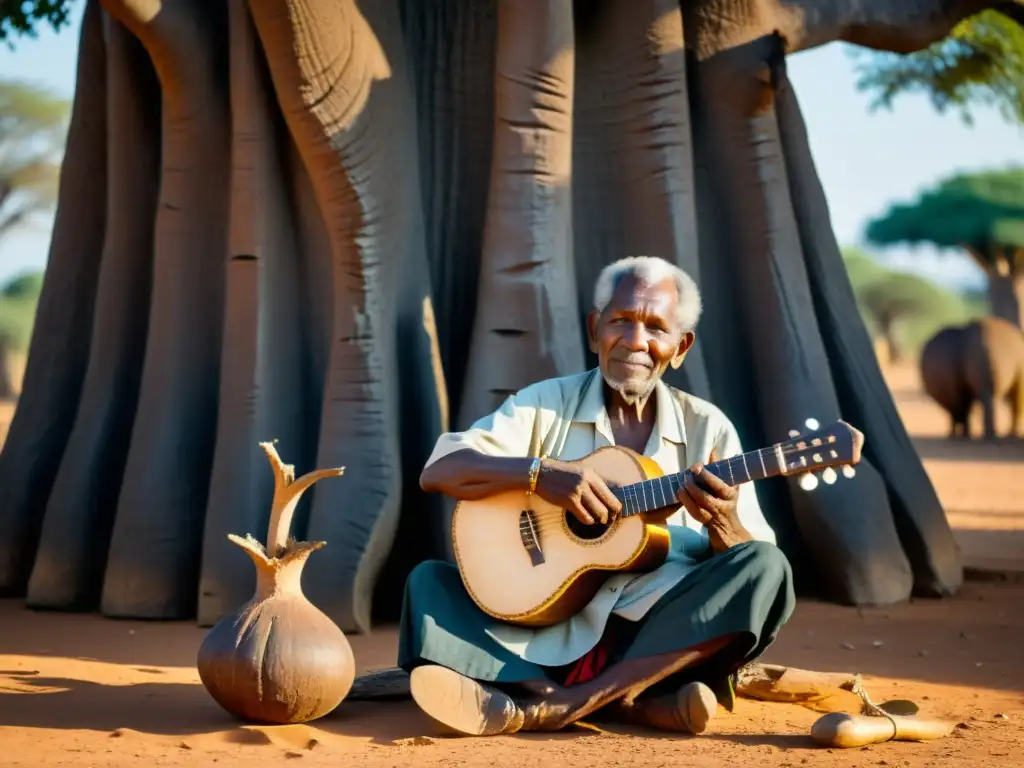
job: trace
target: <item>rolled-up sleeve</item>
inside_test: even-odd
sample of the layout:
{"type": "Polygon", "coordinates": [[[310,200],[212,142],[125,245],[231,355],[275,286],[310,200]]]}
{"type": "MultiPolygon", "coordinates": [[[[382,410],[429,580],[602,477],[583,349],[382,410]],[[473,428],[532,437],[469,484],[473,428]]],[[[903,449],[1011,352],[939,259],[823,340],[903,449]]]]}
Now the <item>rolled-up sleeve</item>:
{"type": "MultiPolygon", "coordinates": [[[[737,512],[741,522],[748,532],[757,540],[777,544],[776,535],[764,515],[756,494],[754,483],[748,482],[738,486],[737,512]]],[[[723,421],[715,443],[718,457],[722,459],[743,453],[743,449],[737,432],[733,424],[723,417],[723,421]]]]}
{"type": "Polygon", "coordinates": [[[429,466],[444,456],[457,451],[468,448],[487,455],[524,457],[528,454],[535,421],[540,410],[536,387],[529,387],[507,398],[498,409],[474,422],[466,431],[441,434],[425,466],[429,466]]]}

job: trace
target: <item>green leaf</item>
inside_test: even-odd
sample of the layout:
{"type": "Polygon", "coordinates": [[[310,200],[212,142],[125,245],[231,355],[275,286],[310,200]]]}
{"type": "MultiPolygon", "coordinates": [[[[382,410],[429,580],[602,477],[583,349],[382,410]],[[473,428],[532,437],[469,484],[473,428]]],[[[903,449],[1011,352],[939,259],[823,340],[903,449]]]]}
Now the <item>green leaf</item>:
{"type": "Polygon", "coordinates": [[[996,108],[1007,120],[1024,124],[1024,28],[998,11],[986,10],[964,20],[951,31],[950,35],[921,51],[905,55],[891,53],[856,51],[854,56],[860,60],[858,90],[874,93],[871,109],[891,109],[896,98],[907,93],[925,93],[940,114],[955,108],[967,124],[972,124],[971,108],[981,106],[996,108]]]}

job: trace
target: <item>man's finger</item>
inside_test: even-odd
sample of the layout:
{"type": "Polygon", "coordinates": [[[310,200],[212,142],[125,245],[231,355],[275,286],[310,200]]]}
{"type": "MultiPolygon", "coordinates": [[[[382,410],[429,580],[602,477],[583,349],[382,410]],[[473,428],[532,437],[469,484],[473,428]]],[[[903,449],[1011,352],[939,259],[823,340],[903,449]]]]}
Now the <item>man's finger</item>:
{"type": "Polygon", "coordinates": [[[696,505],[705,509],[709,514],[713,514],[717,505],[721,501],[698,484],[698,479],[696,474],[688,474],[684,483],[685,489],[696,505]]]}
{"type": "Polygon", "coordinates": [[[697,475],[702,486],[720,499],[729,500],[735,495],[735,488],[727,483],[717,475],[704,467],[700,471],[697,475]]]}
{"type": "Polygon", "coordinates": [[[706,524],[711,519],[711,515],[698,504],[688,492],[684,484],[680,489],[677,498],[688,514],[699,523],[706,524]]]}
{"type": "Polygon", "coordinates": [[[617,513],[621,511],[622,503],[602,480],[599,479],[591,485],[591,489],[599,501],[611,512],[617,513]]]}
{"type": "Polygon", "coordinates": [[[571,510],[574,516],[582,523],[589,526],[595,522],[583,504],[582,499],[575,501],[571,510]]]}
{"type": "Polygon", "coordinates": [[[600,501],[595,493],[590,488],[585,488],[583,492],[583,503],[593,519],[599,521],[603,524],[606,524],[608,520],[608,511],[604,504],[600,501]]]}

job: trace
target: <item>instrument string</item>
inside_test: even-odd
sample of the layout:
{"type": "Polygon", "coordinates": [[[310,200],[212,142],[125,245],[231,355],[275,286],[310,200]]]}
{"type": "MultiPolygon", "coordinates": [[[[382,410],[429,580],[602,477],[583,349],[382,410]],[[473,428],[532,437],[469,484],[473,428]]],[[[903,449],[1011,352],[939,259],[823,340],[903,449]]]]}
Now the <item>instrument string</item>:
{"type": "MultiPolygon", "coordinates": [[[[553,530],[561,526],[561,521],[566,515],[571,514],[568,510],[553,508],[538,510],[532,510],[533,521],[540,532],[553,530]]],[[[784,457],[797,453],[801,453],[813,448],[824,448],[828,443],[823,441],[818,445],[814,445],[809,442],[806,447],[801,448],[792,443],[793,447],[787,448],[783,443],[782,453],[784,457]]],[[[650,478],[621,486],[612,486],[613,490],[661,479],[664,475],[660,477],[650,478]]],[[[721,463],[730,464],[735,461],[742,461],[745,454],[740,454],[715,463],[721,463]]],[[[761,449],[752,453],[768,452],[775,456],[775,446],[771,448],[761,449]]],[[[669,477],[686,473],[690,470],[677,473],[670,473],[669,477]]],[[[677,502],[673,501],[665,506],[680,506],[677,502]]]]}

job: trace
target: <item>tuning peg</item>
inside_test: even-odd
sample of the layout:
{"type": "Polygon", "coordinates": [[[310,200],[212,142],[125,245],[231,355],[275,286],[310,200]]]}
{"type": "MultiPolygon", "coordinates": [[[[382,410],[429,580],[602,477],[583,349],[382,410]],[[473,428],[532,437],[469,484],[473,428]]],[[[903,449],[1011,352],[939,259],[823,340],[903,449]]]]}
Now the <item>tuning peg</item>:
{"type": "Polygon", "coordinates": [[[831,485],[835,483],[838,478],[836,471],[831,467],[826,467],[822,472],[822,479],[826,484],[831,485]]]}
{"type": "Polygon", "coordinates": [[[799,480],[798,483],[801,489],[807,492],[813,491],[818,485],[818,479],[813,473],[809,472],[802,475],[799,480]]]}
{"type": "Polygon", "coordinates": [[[816,419],[812,418],[808,418],[805,422],[806,427],[811,430],[817,430],[820,425],[816,419]]]}
{"type": "Polygon", "coordinates": [[[851,465],[843,465],[841,471],[844,477],[848,479],[851,479],[855,476],[856,472],[855,468],[851,465]]]}

